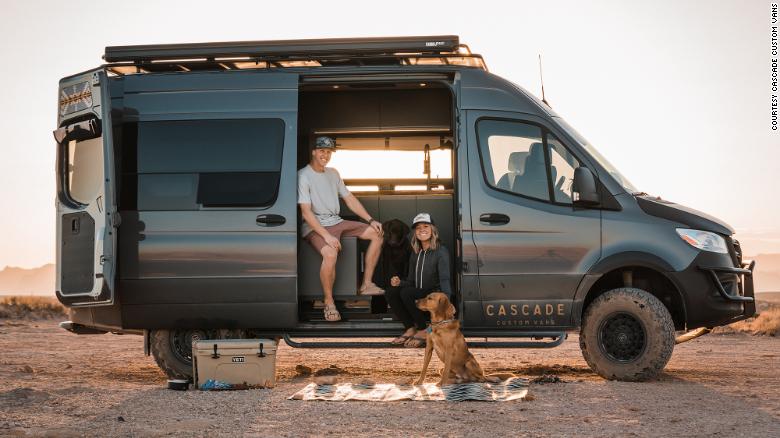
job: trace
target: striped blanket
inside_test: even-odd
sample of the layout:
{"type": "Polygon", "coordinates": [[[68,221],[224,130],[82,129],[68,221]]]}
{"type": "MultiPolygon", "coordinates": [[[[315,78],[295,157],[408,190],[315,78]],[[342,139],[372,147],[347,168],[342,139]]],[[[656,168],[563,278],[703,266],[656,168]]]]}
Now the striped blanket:
{"type": "Polygon", "coordinates": [[[468,383],[448,385],[440,387],[433,383],[428,383],[420,385],[376,384],[364,384],[344,383],[332,385],[319,385],[315,383],[311,383],[293,395],[288,399],[309,401],[313,400],[334,401],[397,401],[402,400],[423,401],[504,401],[521,400],[528,395],[529,383],[527,379],[519,378],[511,378],[498,383],[468,383]]]}

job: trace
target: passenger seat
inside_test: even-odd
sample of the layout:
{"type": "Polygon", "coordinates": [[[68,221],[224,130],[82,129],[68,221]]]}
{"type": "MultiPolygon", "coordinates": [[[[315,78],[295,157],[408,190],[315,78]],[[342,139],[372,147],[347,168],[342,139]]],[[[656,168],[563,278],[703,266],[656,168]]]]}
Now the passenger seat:
{"type": "MultiPolygon", "coordinates": [[[[544,154],[544,148],[543,144],[539,142],[534,142],[529,149],[529,154],[526,160],[523,174],[519,177],[515,179],[512,188],[513,192],[545,200],[549,200],[549,193],[547,179],[546,164],[544,154]]],[[[553,170],[552,179],[557,178],[557,172],[553,170]]]]}
{"type": "Polygon", "coordinates": [[[524,171],[525,163],[529,153],[524,151],[517,151],[511,153],[509,157],[507,166],[508,168],[508,173],[504,174],[497,182],[497,187],[506,190],[512,190],[513,184],[516,178],[522,175],[524,171]]]}

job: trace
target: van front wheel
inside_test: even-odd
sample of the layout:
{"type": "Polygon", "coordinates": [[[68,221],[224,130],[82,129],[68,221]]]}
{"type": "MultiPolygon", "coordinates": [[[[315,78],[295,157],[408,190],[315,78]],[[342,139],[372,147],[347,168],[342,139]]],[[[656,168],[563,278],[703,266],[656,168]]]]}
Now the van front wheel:
{"type": "Polygon", "coordinates": [[[655,377],[665,366],[671,357],[675,341],[673,320],[669,312],[660,300],[644,290],[633,288],[618,288],[606,292],[595,299],[585,310],[580,336],[580,346],[584,357],[590,368],[606,379],[626,381],[642,381],[655,377]]]}

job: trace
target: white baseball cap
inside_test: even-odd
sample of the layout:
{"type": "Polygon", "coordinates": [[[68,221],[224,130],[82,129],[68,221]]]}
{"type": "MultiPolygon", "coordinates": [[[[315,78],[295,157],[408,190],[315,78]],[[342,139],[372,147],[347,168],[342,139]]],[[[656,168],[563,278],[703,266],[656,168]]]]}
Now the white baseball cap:
{"type": "Polygon", "coordinates": [[[412,224],[412,228],[413,228],[419,223],[425,223],[433,225],[434,224],[429,213],[418,213],[414,218],[412,224]]]}

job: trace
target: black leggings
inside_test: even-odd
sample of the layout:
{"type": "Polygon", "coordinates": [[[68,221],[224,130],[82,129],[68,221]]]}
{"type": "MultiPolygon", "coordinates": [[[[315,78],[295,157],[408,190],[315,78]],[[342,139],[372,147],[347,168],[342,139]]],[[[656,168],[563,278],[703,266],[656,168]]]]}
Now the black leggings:
{"type": "Polygon", "coordinates": [[[401,320],[406,330],[414,326],[419,330],[426,329],[428,317],[427,313],[417,308],[415,304],[415,300],[426,296],[432,291],[428,289],[420,289],[413,286],[405,287],[392,287],[388,288],[385,294],[386,300],[390,304],[392,312],[401,320]]]}

